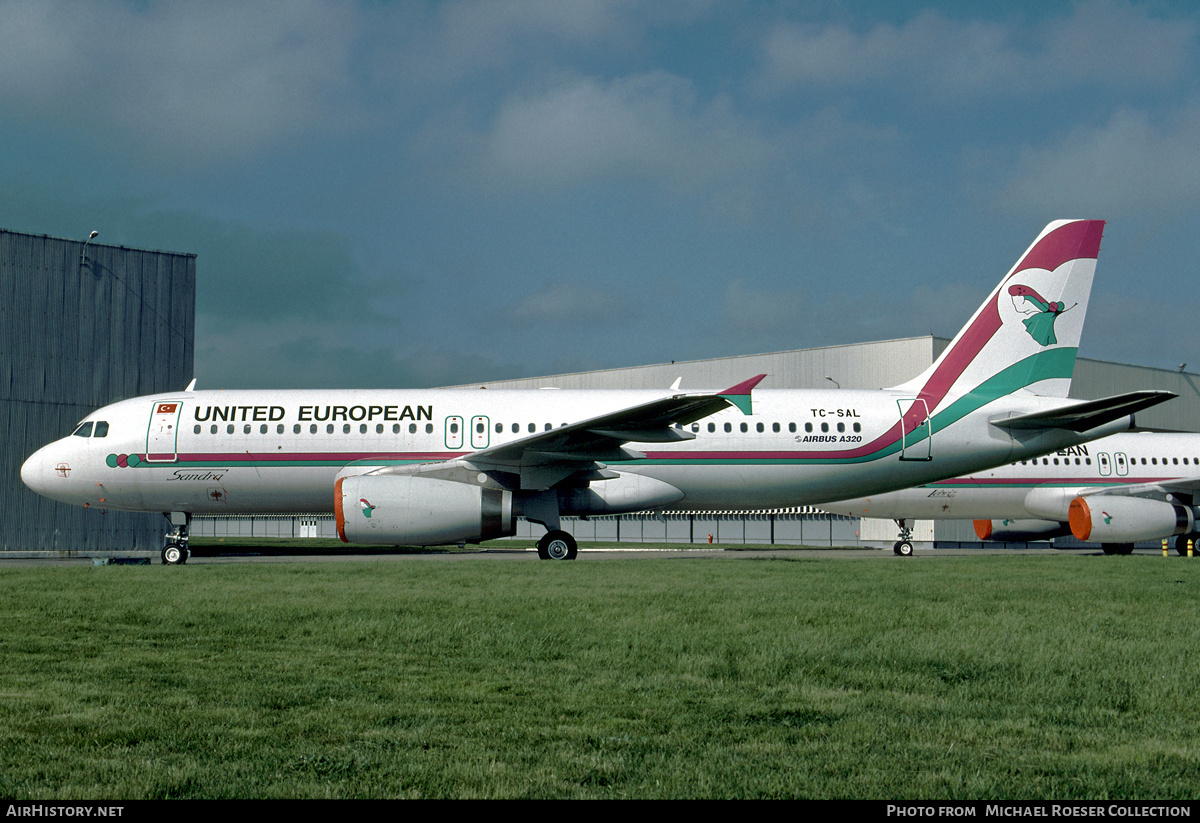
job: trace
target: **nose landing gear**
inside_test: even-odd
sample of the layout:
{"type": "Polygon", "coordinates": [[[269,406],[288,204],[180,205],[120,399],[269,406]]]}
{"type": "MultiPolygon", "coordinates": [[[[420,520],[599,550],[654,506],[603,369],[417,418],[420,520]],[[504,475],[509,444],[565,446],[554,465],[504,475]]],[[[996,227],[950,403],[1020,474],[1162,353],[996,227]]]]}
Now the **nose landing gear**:
{"type": "Polygon", "coordinates": [[[180,512],[163,512],[164,516],[169,520],[173,529],[165,535],[165,543],[161,555],[163,565],[178,565],[185,564],[190,556],[190,550],[188,546],[190,521],[191,517],[190,513],[180,512]]]}

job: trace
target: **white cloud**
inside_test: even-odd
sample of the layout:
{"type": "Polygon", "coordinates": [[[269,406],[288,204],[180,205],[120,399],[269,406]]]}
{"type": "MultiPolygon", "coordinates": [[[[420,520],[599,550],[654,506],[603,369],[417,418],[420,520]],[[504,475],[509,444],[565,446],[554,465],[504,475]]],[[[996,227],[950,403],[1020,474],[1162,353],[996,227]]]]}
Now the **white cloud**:
{"type": "Polygon", "coordinates": [[[531,324],[570,325],[578,323],[580,318],[586,318],[589,324],[605,323],[618,324],[629,321],[635,312],[629,301],[613,290],[603,290],[571,282],[558,282],[532,292],[510,310],[509,317],[521,324],[531,324]]]}
{"type": "Polygon", "coordinates": [[[1116,111],[1104,125],[1093,128],[1077,128],[1050,146],[1026,148],[1016,164],[1011,178],[998,199],[1003,206],[1019,213],[1034,209],[1046,213],[1107,217],[1167,213],[1200,207],[1200,155],[1197,138],[1200,133],[1200,103],[1196,101],[1169,117],[1154,118],[1141,110],[1116,111]]]}
{"type": "Polygon", "coordinates": [[[485,149],[485,163],[492,174],[503,180],[533,186],[555,188],[596,180],[653,180],[684,188],[703,186],[717,179],[727,179],[763,166],[776,156],[776,148],[738,117],[723,97],[702,105],[689,81],[662,71],[608,81],[586,78],[562,82],[542,92],[508,99],[499,111],[485,149]]]}
{"type": "Polygon", "coordinates": [[[402,44],[396,51],[383,57],[382,62],[400,73],[400,82],[438,87],[487,72],[502,72],[516,65],[543,64],[591,49],[606,53],[635,51],[654,27],[704,16],[712,0],[479,0],[449,0],[435,4],[428,15],[411,4],[400,4],[395,11],[397,22],[384,30],[402,44]]]}
{"type": "Polygon", "coordinates": [[[1073,7],[1069,15],[1023,26],[1018,23],[954,19],[926,10],[900,25],[883,22],[862,30],[838,22],[824,25],[784,23],[771,30],[763,44],[760,88],[770,93],[795,88],[828,88],[887,82],[891,88],[952,98],[977,93],[1012,95],[1039,91],[1045,93],[1084,84],[1101,83],[1124,87],[1143,87],[1187,79],[1195,58],[1196,21],[1189,19],[1154,19],[1145,9],[1120,0],[1096,0],[1073,7]]]}
{"type": "Polygon", "coordinates": [[[100,131],[112,135],[127,154],[178,165],[256,152],[305,128],[334,128],[351,113],[349,72],[356,29],[352,6],[304,0],[281,5],[259,2],[163,3],[75,2],[68,0],[17,0],[0,5],[0,28],[6,44],[0,52],[0,109],[81,133],[100,131]]]}

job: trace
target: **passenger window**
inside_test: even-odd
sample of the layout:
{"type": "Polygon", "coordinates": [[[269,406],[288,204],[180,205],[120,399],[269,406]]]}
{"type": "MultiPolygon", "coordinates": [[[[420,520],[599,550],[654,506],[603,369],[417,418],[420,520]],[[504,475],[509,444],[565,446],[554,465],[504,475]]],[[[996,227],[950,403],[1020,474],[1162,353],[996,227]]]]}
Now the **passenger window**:
{"type": "Polygon", "coordinates": [[[210,429],[210,433],[214,435],[218,433],[218,426],[215,424],[213,424],[210,429]]]}
{"type": "Polygon", "coordinates": [[[201,426],[197,424],[194,428],[194,434],[200,434],[202,430],[201,426]]]}
{"type": "Polygon", "coordinates": [[[824,433],[829,431],[829,427],[827,423],[822,423],[821,426],[821,431],[824,433]]]}
{"type": "Polygon", "coordinates": [[[807,423],[805,423],[805,432],[810,434],[813,430],[813,426],[811,422],[807,423]]]}
{"type": "Polygon", "coordinates": [[[757,432],[762,433],[764,430],[764,424],[760,422],[756,426],[756,428],[757,432]]]}
{"type": "Polygon", "coordinates": [[[416,434],[417,432],[417,424],[413,423],[409,425],[409,433],[412,434],[416,434]]]}
{"type": "Polygon", "coordinates": [[[86,438],[91,436],[93,425],[94,424],[90,421],[84,423],[78,427],[73,435],[86,438]]]}
{"type": "Polygon", "coordinates": [[[708,426],[708,431],[711,433],[716,431],[716,427],[714,423],[709,423],[708,426]]]}
{"type": "Polygon", "coordinates": [[[724,431],[728,433],[732,431],[732,427],[730,423],[725,423],[724,426],[724,431]]]}
{"type": "Polygon", "coordinates": [[[267,424],[261,424],[260,427],[260,434],[264,435],[268,433],[268,428],[267,424]]]}
{"type": "Polygon", "coordinates": [[[302,428],[300,424],[295,424],[293,429],[293,433],[297,435],[301,434],[302,428]]]}
{"type": "Polygon", "coordinates": [[[315,423],[310,425],[310,434],[314,434],[315,435],[317,433],[318,429],[317,425],[315,423]]]}
{"type": "Polygon", "coordinates": [[[748,427],[747,423],[744,422],[740,424],[740,431],[744,433],[748,431],[748,427]]]}
{"type": "Polygon", "coordinates": [[[776,422],[776,423],[773,424],[772,431],[775,433],[779,433],[781,430],[780,424],[776,422]]]}
{"type": "Polygon", "coordinates": [[[853,430],[856,434],[857,433],[861,432],[861,426],[859,423],[855,422],[853,425],[853,430]]]}
{"type": "Polygon", "coordinates": [[[845,424],[840,422],[837,425],[837,431],[840,433],[844,433],[845,429],[845,424]]]}

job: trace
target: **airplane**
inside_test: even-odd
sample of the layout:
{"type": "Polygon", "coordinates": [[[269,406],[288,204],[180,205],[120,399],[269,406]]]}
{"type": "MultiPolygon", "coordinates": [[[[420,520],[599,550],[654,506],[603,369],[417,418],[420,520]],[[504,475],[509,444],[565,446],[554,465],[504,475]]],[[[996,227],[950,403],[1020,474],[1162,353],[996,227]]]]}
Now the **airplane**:
{"type": "Polygon", "coordinates": [[[337,533],[347,544],[459,545],[512,535],[519,517],[546,528],[537,546],[541,559],[574,559],[579,548],[559,518],[653,510],[760,509],[807,504],[908,487],[1066,448],[1130,427],[1133,413],[1174,396],[1168,392],[1136,392],[1084,403],[1067,397],[1105,221],[1069,220],[1048,224],[932,366],[914,380],[887,390],[755,390],[764,374],[719,391],[647,390],[239,390],[171,392],[123,400],[90,413],[71,434],[38,450],[23,463],[21,478],[34,491],[59,501],[114,510],[162,512],[172,524],[161,555],[165,564],[186,563],[189,524],[193,513],[334,512],[337,533]]]}
{"type": "Polygon", "coordinates": [[[1197,495],[1200,490],[1200,433],[1143,431],[1114,434],[1087,444],[1067,447],[1047,456],[1025,459],[965,476],[937,481],[918,487],[823,504],[819,508],[834,514],[894,519],[902,531],[892,550],[897,554],[909,557],[913,551],[909,521],[918,520],[972,519],[979,540],[1015,541],[1044,540],[1070,534],[1082,542],[1099,542],[1105,554],[1130,554],[1136,541],[1173,538],[1177,554],[1186,555],[1187,541],[1195,541],[1200,519],[1197,495]]]}

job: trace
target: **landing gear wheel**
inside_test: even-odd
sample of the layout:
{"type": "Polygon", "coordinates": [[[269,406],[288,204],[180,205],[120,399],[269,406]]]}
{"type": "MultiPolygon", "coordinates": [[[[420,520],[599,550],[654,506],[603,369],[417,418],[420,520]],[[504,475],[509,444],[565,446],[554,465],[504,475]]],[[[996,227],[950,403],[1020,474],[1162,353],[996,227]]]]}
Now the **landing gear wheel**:
{"type": "Polygon", "coordinates": [[[162,563],[165,565],[178,565],[187,563],[188,551],[182,544],[175,542],[171,542],[166,545],[162,551],[162,563]]]}
{"type": "Polygon", "coordinates": [[[893,551],[895,555],[908,557],[913,555],[913,545],[911,541],[912,533],[912,529],[906,519],[897,519],[896,522],[900,531],[899,538],[893,545],[893,551]]]}
{"type": "Polygon", "coordinates": [[[560,530],[551,530],[538,541],[537,547],[539,558],[545,560],[576,560],[578,548],[576,540],[567,532],[560,530]]]}

